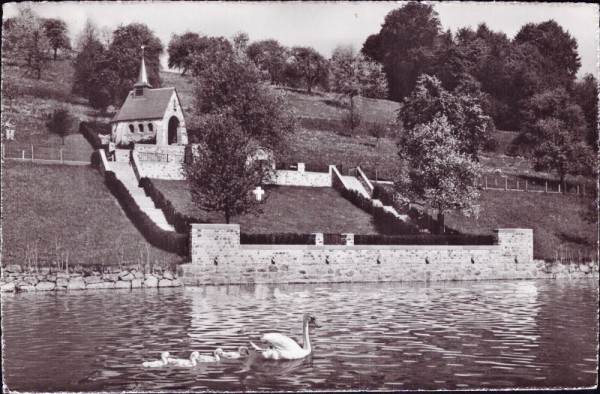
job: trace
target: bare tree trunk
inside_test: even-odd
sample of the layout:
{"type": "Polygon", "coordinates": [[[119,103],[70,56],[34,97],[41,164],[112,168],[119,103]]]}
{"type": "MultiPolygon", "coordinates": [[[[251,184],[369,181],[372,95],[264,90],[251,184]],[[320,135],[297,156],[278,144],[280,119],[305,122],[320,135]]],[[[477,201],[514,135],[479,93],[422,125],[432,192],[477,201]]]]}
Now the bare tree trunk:
{"type": "Polygon", "coordinates": [[[226,224],[229,224],[230,222],[230,216],[229,209],[227,206],[225,209],[225,214],[226,224]]]}
{"type": "Polygon", "coordinates": [[[438,211],[437,218],[437,222],[438,226],[437,231],[438,235],[443,235],[445,232],[445,219],[443,211],[441,209],[439,210],[438,211]]]}
{"type": "Polygon", "coordinates": [[[54,52],[53,59],[55,62],[57,58],[57,48],[54,48],[54,52]]]}

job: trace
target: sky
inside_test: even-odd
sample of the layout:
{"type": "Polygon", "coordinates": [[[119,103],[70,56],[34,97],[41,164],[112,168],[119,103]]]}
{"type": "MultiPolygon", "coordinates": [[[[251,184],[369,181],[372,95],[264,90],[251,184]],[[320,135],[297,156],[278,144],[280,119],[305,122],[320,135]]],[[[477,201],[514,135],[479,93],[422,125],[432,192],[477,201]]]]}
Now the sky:
{"type": "MultiPolygon", "coordinates": [[[[145,2],[57,2],[31,3],[32,7],[40,16],[61,18],[68,24],[70,36],[74,39],[82,29],[87,18],[91,18],[101,27],[105,26],[112,30],[118,26],[136,22],[146,23],[161,40],[166,50],[172,34],[180,34],[189,31],[211,36],[223,36],[229,38],[239,31],[247,32],[252,42],[273,37],[285,46],[312,46],[328,58],[336,46],[350,44],[359,50],[367,36],[378,32],[385,17],[391,10],[401,7],[404,2],[192,2],[171,2],[149,1],[145,2]]],[[[438,13],[443,28],[455,31],[459,28],[470,26],[474,28],[483,21],[493,30],[504,32],[511,39],[523,25],[529,22],[537,23],[554,19],[577,40],[582,64],[578,76],[588,73],[598,74],[599,22],[597,5],[581,3],[516,3],[502,2],[488,3],[448,2],[442,3],[430,2],[438,13]]],[[[19,4],[6,2],[3,6],[3,19],[17,15],[19,4]]],[[[162,62],[165,69],[167,57],[165,53],[162,62]]]]}

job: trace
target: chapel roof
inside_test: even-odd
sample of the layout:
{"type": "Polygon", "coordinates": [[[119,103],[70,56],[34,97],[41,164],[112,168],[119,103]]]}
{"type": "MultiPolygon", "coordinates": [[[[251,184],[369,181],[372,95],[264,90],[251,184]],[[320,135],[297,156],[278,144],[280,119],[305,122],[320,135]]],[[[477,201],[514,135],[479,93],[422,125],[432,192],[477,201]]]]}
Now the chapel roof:
{"type": "Polygon", "coordinates": [[[135,97],[133,90],[129,93],[126,100],[118,112],[111,121],[111,123],[115,122],[133,120],[158,119],[163,118],[168,106],[173,93],[176,92],[174,87],[168,87],[156,89],[145,89],[143,97],[135,97]]]}

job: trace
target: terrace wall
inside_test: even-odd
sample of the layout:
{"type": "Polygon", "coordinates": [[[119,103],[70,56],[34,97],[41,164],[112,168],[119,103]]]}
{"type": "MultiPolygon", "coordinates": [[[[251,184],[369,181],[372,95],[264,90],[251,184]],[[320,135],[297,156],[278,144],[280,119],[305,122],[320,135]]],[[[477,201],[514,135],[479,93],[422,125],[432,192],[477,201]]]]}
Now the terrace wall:
{"type": "Polygon", "coordinates": [[[146,145],[138,144],[132,152],[135,164],[140,178],[146,177],[153,179],[178,180],[184,180],[185,178],[183,171],[184,150],[184,146],[166,146],[146,145]]]}
{"type": "Polygon", "coordinates": [[[377,246],[357,245],[351,246],[329,245],[240,245],[240,225],[208,224],[192,224],[190,240],[191,263],[183,265],[183,283],[190,285],[217,284],[358,282],[471,280],[536,278],[553,277],[543,261],[533,261],[533,232],[528,229],[497,229],[499,244],[486,246],[377,246]]]}
{"type": "Polygon", "coordinates": [[[329,172],[308,172],[304,170],[304,163],[298,163],[298,168],[296,171],[292,170],[276,170],[275,174],[275,178],[272,183],[281,186],[293,186],[316,187],[332,187],[331,165],[329,168],[329,172]]]}

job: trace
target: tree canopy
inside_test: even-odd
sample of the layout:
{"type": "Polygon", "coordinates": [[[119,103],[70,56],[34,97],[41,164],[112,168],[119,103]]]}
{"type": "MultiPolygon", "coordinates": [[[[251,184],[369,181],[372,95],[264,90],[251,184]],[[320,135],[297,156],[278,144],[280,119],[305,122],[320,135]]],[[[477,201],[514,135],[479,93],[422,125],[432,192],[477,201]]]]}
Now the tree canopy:
{"type": "Polygon", "coordinates": [[[54,18],[50,18],[46,19],[43,19],[42,23],[45,30],[46,35],[54,52],[53,57],[55,61],[57,58],[57,53],[58,49],[71,50],[70,40],[68,36],[68,31],[66,23],[63,20],[54,18]]]}
{"type": "Polygon", "coordinates": [[[327,82],[328,70],[328,63],[326,59],[312,47],[293,47],[291,50],[291,61],[288,67],[292,70],[289,73],[294,75],[303,80],[308,93],[311,93],[313,87],[318,85],[325,86],[327,82]]]}
{"type": "Polygon", "coordinates": [[[398,118],[402,123],[405,129],[412,129],[420,124],[429,124],[435,117],[443,115],[446,122],[450,124],[459,144],[461,154],[465,153],[476,159],[478,151],[482,148],[486,140],[490,138],[490,131],[493,126],[490,118],[483,113],[478,96],[467,92],[448,92],[442,86],[440,81],[435,77],[424,75],[418,79],[416,87],[410,96],[406,97],[399,112],[398,118]]]}
{"type": "Polygon", "coordinates": [[[423,123],[417,123],[406,129],[398,144],[399,150],[398,154],[403,168],[395,182],[396,192],[402,197],[410,201],[423,201],[428,208],[438,210],[438,232],[442,233],[444,229],[444,214],[451,210],[457,210],[468,216],[473,215],[477,216],[479,212],[477,181],[480,175],[481,167],[470,155],[463,152],[462,144],[453,124],[448,120],[444,114],[436,113],[432,119],[423,123]]]}
{"type": "Polygon", "coordinates": [[[272,173],[271,167],[251,158],[255,153],[257,147],[247,133],[243,131],[236,119],[227,115],[222,114],[205,116],[200,126],[200,134],[202,138],[194,153],[193,159],[184,165],[184,169],[194,203],[204,210],[224,213],[226,223],[230,222],[231,217],[253,211],[257,207],[257,203],[251,191],[269,178],[272,173]]]}
{"type": "Polygon", "coordinates": [[[246,53],[247,55],[254,63],[263,74],[265,80],[269,80],[271,84],[279,85],[284,82],[287,56],[287,50],[278,41],[271,39],[251,43],[247,48],[246,53]]]}
{"type": "Polygon", "coordinates": [[[189,71],[193,64],[193,54],[205,50],[209,47],[208,38],[189,31],[181,35],[173,34],[169,43],[167,51],[168,55],[168,66],[171,68],[178,68],[184,76],[189,71]]]}

